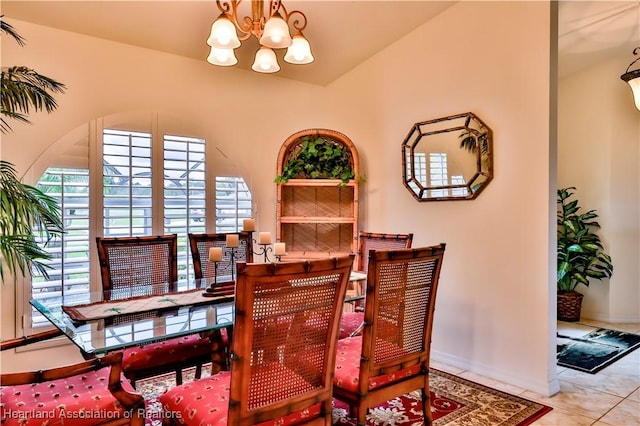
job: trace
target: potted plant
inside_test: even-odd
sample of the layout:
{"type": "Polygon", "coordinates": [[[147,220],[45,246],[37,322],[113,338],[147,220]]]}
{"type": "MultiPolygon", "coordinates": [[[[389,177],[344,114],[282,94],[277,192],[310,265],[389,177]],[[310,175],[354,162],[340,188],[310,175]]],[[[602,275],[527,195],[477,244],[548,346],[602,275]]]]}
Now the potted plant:
{"type": "Polygon", "coordinates": [[[575,290],[581,284],[589,287],[590,278],[601,280],[612,277],[613,269],[611,257],[604,249],[600,237],[594,232],[601,227],[596,220],[598,216],[595,210],[590,210],[583,213],[577,199],[571,199],[576,189],[575,187],[557,189],[557,275],[558,319],[565,321],[578,321],[580,317],[583,295],[575,290]]]}
{"type": "MultiPolygon", "coordinates": [[[[18,272],[24,276],[33,268],[46,277],[50,255],[37,244],[36,235],[43,235],[47,241],[64,231],[59,206],[55,200],[36,188],[21,182],[12,163],[0,159],[0,279],[4,282],[4,265],[15,279],[18,272]]],[[[13,119],[29,124],[28,115],[30,110],[51,112],[57,108],[57,103],[50,92],[64,93],[64,85],[27,67],[21,66],[3,67],[1,73],[1,90],[0,131],[4,134],[12,130],[7,119],[13,119]]],[[[10,36],[21,46],[25,44],[24,39],[0,16],[0,31],[10,36]]]]}
{"type": "Polygon", "coordinates": [[[303,136],[298,150],[284,165],[281,174],[275,178],[275,183],[286,183],[290,179],[300,178],[313,179],[340,179],[344,184],[348,183],[350,179],[353,179],[355,174],[352,165],[352,158],[348,148],[337,142],[318,136],[303,136]]]}

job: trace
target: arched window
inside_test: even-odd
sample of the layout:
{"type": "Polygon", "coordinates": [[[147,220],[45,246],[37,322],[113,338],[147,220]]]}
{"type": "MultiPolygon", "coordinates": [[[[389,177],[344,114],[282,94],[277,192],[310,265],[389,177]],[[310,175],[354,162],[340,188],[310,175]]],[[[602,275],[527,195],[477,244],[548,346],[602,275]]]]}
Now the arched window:
{"type": "MultiPolygon", "coordinates": [[[[252,217],[252,198],[243,176],[216,175],[214,168],[207,165],[206,144],[204,138],[167,134],[161,135],[158,143],[153,133],[104,127],[95,162],[89,159],[88,164],[102,165],[94,168],[49,167],[40,178],[36,186],[58,200],[66,233],[43,247],[52,255],[48,279],[32,271],[31,290],[26,300],[62,294],[76,298],[79,303],[89,301],[89,292],[99,290],[101,283],[92,283],[91,276],[98,277],[95,254],[95,236],[128,236],[178,233],[178,252],[179,278],[184,279],[192,275],[191,256],[189,252],[188,233],[219,232],[234,232],[242,229],[243,219],[252,217]]],[[[51,324],[35,310],[29,308],[31,321],[24,327],[28,331],[51,324]]]]}

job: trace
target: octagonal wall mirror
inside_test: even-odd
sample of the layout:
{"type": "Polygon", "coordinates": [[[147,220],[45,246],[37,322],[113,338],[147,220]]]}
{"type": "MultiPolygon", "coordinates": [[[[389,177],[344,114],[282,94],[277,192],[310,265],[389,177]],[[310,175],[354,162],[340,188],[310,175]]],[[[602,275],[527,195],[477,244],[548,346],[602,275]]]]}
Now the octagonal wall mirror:
{"type": "Polygon", "coordinates": [[[402,145],[403,184],[418,201],[469,200],[477,197],[487,186],[493,177],[492,131],[483,121],[470,112],[457,115],[416,123],[410,130],[402,145]]]}

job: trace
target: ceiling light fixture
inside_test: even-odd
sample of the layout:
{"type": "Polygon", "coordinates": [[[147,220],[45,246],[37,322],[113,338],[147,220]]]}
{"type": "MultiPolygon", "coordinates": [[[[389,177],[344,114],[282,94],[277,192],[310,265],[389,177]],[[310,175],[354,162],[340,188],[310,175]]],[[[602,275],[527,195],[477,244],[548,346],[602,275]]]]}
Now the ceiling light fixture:
{"type": "MultiPolygon", "coordinates": [[[[636,108],[640,111],[640,69],[637,68],[633,70],[631,68],[640,60],[640,56],[630,63],[625,72],[621,77],[622,80],[628,83],[631,88],[633,95],[636,108]]],[[[640,7],[638,7],[638,26],[637,28],[640,36],[640,7]]],[[[640,47],[636,47],[633,51],[633,55],[639,55],[640,47]]],[[[636,5],[640,6],[640,2],[636,5]]]]}
{"type": "MultiPolygon", "coordinates": [[[[640,69],[631,70],[632,66],[640,59],[639,57],[632,61],[629,65],[625,73],[621,77],[622,80],[628,83],[631,88],[634,98],[635,105],[638,110],[640,110],[640,69]]],[[[633,50],[633,55],[638,55],[640,48],[639,46],[633,50]]]]}
{"type": "Polygon", "coordinates": [[[302,33],[307,24],[306,16],[301,11],[295,10],[288,13],[280,0],[273,0],[269,2],[268,16],[264,16],[264,0],[251,0],[252,17],[246,16],[240,20],[238,13],[238,7],[242,0],[216,0],[217,6],[221,13],[212,24],[211,31],[207,43],[212,49],[206,61],[219,66],[234,66],[237,62],[234,50],[241,46],[241,41],[247,40],[253,35],[258,39],[260,47],[256,53],[252,69],[257,72],[266,73],[272,73],[281,70],[273,49],[288,48],[283,60],[289,63],[296,64],[307,64],[313,62],[314,58],[311,53],[310,45],[302,33]],[[290,24],[295,33],[292,38],[289,29],[290,24]]]}

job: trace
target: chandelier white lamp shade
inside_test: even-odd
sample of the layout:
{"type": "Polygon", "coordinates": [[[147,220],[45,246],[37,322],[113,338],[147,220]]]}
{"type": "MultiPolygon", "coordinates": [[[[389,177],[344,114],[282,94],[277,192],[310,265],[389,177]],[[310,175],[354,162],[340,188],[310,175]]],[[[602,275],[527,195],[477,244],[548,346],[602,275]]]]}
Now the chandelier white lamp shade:
{"type": "MultiPolygon", "coordinates": [[[[631,88],[633,95],[636,108],[640,111],[640,69],[631,70],[632,66],[640,59],[640,57],[632,61],[628,67],[626,71],[621,77],[622,80],[628,83],[631,88]]],[[[639,54],[640,47],[636,47],[633,51],[634,56],[639,54]]]]}
{"type": "Polygon", "coordinates": [[[287,23],[277,11],[273,16],[266,21],[262,35],[259,40],[260,45],[275,49],[289,47],[292,43],[292,39],[289,32],[289,28],[287,23]]]}
{"type": "Polygon", "coordinates": [[[206,60],[213,65],[224,66],[233,66],[238,62],[233,49],[229,48],[228,49],[222,48],[218,48],[212,47],[209,55],[206,60]]]}
{"type": "Polygon", "coordinates": [[[311,52],[310,46],[308,42],[300,33],[295,35],[292,40],[292,44],[288,47],[287,52],[284,58],[286,62],[294,64],[307,64],[313,62],[314,58],[311,52]]]}
{"type": "Polygon", "coordinates": [[[234,49],[241,46],[241,42],[238,38],[234,24],[223,14],[222,14],[213,22],[210,35],[206,43],[213,48],[222,49],[234,49]]]}
{"type": "Polygon", "coordinates": [[[277,61],[276,55],[272,49],[265,47],[261,47],[256,53],[254,62],[252,66],[252,70],[263,73],[273,73],[279,71],[280,67],[277,61]]]}
{"type": "Polygon", "coordinates": [[[281,49],[288,48],[284,60],[292,64],[308,64],[314,61],[309,42],[302,33],[307,24],[306,16],[301,11],[295,10],[288,13],[286,9],[280,0],[270,0],[266,16],[263,0],[251,0],[251,8],[252,16],[239,17],[238,8],[243,0],[216,0],[216,4],[221,13],[212,24],[211,31],[206,43],[212,48],[207,61],[215,65],[224,66],[231,66],[237,64],[234,49],[241,47],[242,42],[253,36],[258,40],[260,47],[256,53],[252,69],[257,72],[272,73],[280,70],[275,53],[272,49],[281,49]],[[291,36],[290,27],[294,30],[294,37],[291,36]]]}

